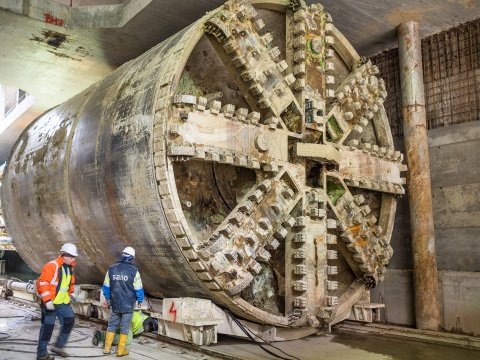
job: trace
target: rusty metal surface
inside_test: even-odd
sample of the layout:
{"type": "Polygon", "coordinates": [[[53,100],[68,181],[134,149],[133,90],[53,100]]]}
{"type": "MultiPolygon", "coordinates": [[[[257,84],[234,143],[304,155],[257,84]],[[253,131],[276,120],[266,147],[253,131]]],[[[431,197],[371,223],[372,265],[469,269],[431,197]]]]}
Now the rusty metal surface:
{"type": "Polygon", "coordinates": [[[2,193],[7,222],[21,256],[37,271],[65,241],[76,242],[80,252],[77,274],[80,282],[101,283],[105,270],[126,244],[135,247],[147,294],[156,297],[206,296],[248,320],[283,327],[320,327],[346,319],[353,304],[369,289],[381,281],[393,252],[389,244],[397,196],[404,194],[402,154],[395,150],[383,105],[387,92],[375,66],[361,58],[333,25],[330,17],[318,3],[308,7],[301,1],[290,3],[278,0],[249,2],[233,0],[124,66],[103,81],[43,115],[25,131],[12,151],[2,193]]]}
{"type": "Polygon", "coordinates": [[[440,325],[438,282],[436,262],[430,174],[423,79],[421,44],[418,22],[408,22],[402,24],[398,27],[400,70],[402,89],[403,118],[404,136],[407,163],[409,167],[408,178],[408,192],[410,212],[415,302],[416,324],[419,329],[437,330],[440,325]]]}

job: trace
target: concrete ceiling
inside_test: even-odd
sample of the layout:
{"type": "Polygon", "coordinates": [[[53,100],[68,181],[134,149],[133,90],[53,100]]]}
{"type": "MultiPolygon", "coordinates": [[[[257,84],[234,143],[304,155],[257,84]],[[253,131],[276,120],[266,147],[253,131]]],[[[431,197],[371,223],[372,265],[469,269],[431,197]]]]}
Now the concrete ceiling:
{"type": "Polygon", "coordinates": [[[48,109],[70,98],[105,77],[122,64],[136,57],[193,22],[209,11],[224,3],[220,0],[154,0],[149,5],[122,28],[94,29],[67,28],[47,23],[0,9],[0,83],[18,87],[34,95],[37,100],[34,106],[11,126],[0,134],[0,163],[7,159],[11,148],[23,129],[39,115],[48,109]]]}
{"type": "MultiPolygon", "coordinates": [[[[58,26],[33,19],[4,10],[0,10],[0,83],[20,87],[38,98],[36,104],[14,124],[0,135],[0,162],[5,160],[13,143],[23,128],[45,110],[66,100],[106,76],[123,63],[134,58],[188,25],[225,1],[219,0],[154,0],[122,28],[98,29],[77,29],[58,26]]],[[[321,2],[333,18],[334,23],[351,42],[361,55],[369,56],[388,48],[396,47],[395,28],[401,22],[413,19],[422,23],[422,33],[427,35],[476,18],[480,17],[480,0],[376,0],[325,0],[321,2]]]]}
{"type": "Polygon", "coordinates": [[[413,20],[421,24],[422,37],[445,30],[454,26],[480,17],[480,0],[363,0],[359,1],[343,0],[324,0],[320,1],[332,16],[334,23],[342,32],[360,54],[366,56],[374,55],[384,50],[397,47],[396,30],[397,25],[403,22],[413,20]]]}

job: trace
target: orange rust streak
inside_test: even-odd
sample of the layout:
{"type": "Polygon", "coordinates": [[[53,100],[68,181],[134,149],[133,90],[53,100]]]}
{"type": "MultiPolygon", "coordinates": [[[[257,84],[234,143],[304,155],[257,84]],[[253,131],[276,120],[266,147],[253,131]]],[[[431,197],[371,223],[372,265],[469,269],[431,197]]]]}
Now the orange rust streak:
{"type": "Polygon", "coordinates": [[[361,224],[354,226],[349,228],[352,233],[356,236],[358,235],[361,229],[361,224]]]}
{"type": "Polygon", "coordinates": [[[358,246],[362,247],[366,247],[368,244],[367,240],[362,237],[361,237],[355,242],[358,246]]]}

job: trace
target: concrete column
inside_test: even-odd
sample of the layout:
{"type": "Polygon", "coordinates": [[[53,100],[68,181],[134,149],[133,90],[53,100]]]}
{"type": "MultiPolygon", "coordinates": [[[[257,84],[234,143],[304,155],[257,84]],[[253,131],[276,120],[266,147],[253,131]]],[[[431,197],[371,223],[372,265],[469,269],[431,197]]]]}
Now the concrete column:
{"type": "Polygon", "coordinates": [[[413,267],[416,325],[418,329],[438,330],[440,326],[440,320],[437,267],[436,262],[434,228],[432,209],[432,202],[425,104],[422,63],[421,42],[419,24],[415,22],[408,22],[399,25],[398,29],[399,47],[400,73],[402,93],[402,105],[404,138],[407,164],[409,170],[407,176],[413,259],[413,267]]]}

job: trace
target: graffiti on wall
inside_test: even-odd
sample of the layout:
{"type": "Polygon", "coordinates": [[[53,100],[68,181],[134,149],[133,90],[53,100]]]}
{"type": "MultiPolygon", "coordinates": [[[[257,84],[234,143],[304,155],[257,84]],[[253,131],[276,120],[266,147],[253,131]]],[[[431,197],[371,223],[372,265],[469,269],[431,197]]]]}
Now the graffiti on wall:
{"type": "Polygon", "coordinates": [[[46,23],[55,25],[60,26],[64,26],[64,20],[57,18],[56,16],[45,13],[44,16],[44,22],[46,23]]]}

